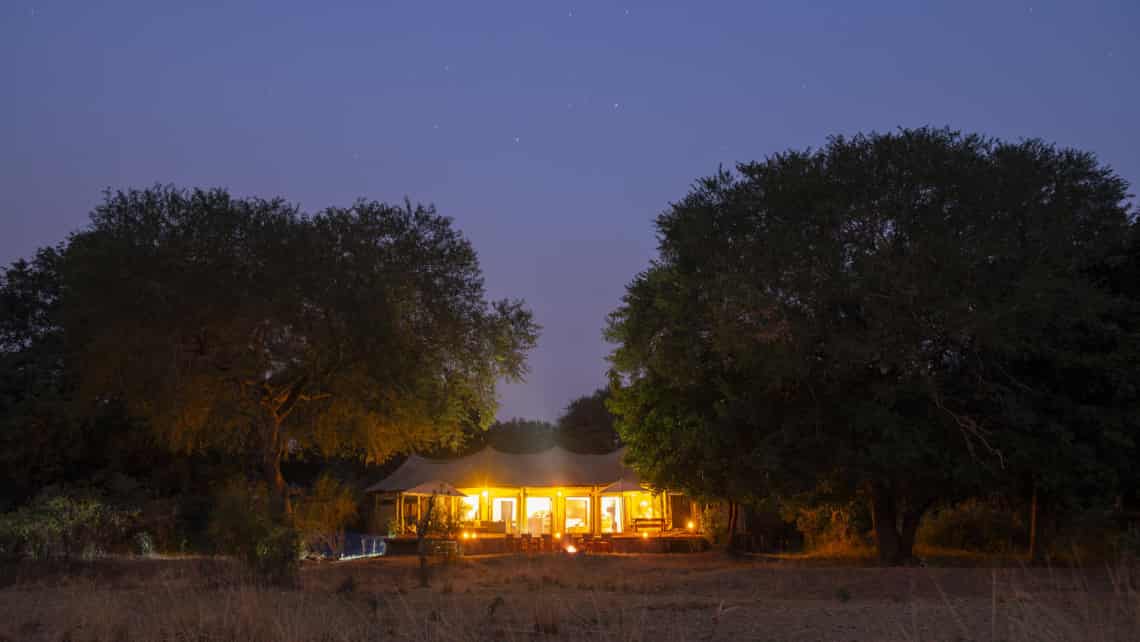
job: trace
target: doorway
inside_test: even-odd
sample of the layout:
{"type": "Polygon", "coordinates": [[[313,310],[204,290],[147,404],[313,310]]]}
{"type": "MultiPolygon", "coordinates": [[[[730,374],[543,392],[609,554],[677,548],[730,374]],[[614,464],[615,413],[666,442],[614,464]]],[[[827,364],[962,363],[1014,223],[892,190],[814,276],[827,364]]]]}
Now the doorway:
{"type": "Polygon", "coordinates": [[[516,506],[516,500],[513,498],[497,498],[493,500],[492,509],[492,522],[505,522],[505,531],[512,534],[517,531],[516,506]]]}
{"type": "Polygon", "coordinates": [[[618,496],[603,496],[600,501],[601,513],[601,533],[619,533],[623,532],[623,514],[622,497],[618,496]]]}

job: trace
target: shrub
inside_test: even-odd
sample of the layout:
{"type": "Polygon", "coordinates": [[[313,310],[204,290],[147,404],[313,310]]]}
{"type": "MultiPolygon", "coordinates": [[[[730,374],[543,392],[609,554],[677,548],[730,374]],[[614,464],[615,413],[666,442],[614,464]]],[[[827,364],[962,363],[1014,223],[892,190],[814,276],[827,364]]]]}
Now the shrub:
{"type": "Polygon", "coordinates": [[[7,557],[27,556],[38,559],[83,557],[90,558],[102,555],[121,540],[139,513],[109,504],[99,494],[88,491],[51,489],[42,493],[28,505],[0,516],[0,553],[7,557]]]}
{"type": "Polygon", "coordinates": [[[700,509],[700,526],[702,535],[714,546],[724,546],[728,540],[728,522],[727,507],[719,502],[702,505],[700,509]]]}
{"type": "Polygon", "coordinates": [[[294,515],[294,523],[302,535],[305,545],[310,552],[322,554],[327,552],[338,558],[343,551],[345,527],[357,517],[359,502],[353,489],[347,485],[328,475],[322,475],[315,483],[311,492],[297,502],[294,515]]]}
{"type": "Polygon", "coordinates": [[[1013,553],[1024,549],[1027,544],[1028,528],[1019,512],[1001,506],[999,502],[980,499],[971,499],[954,505],[942,508],[926,516],[920,524],[916,539],[919,544],[927,546],[990,553],[1013,553]]]}
{"type": "Polygon", "coordinates": [[[232,480],[217,493],[208,531],[218,551],[235,555],[241,560],[257,581],[281,585],[289,585],[295,582],[299,567],[300,539],[296,530],[286,517],[272,510],[268,491],[264,484],[251,484],[243,480],[232,480]]]}
{"type": "Polygon", "coordinates": [[[802,506],[795,509],[790,516],[799,532],[803,535],[805,548],[811,552],[831,547],[848,547],[857,544],[861,539],[856,527],[853,507],[843,504],[824,504],[810,507],[802,506]]]}

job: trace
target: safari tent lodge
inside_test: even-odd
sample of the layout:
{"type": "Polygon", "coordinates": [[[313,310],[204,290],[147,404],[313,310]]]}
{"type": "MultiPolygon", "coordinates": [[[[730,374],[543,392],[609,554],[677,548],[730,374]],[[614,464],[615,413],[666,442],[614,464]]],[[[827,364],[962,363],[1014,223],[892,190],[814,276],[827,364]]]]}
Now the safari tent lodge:
{"type": "Polygon", "coordinates": [[[445,511],[457,521],[457,538],[487,540],[538,540],[550,542],[598,539],[611,542],[624,539],[694,538],[699,530],[697,505],[684,493],[654,490],[642,484],[636,472],[623,464],[624,448],[602,455],[574,453],[556,446],[540,452],[524,454],[507,453],[488,447],[471,455],[453,459],[433,459],[412,455],[386,479],[366,489],[375,496],[377,516],[392,526],[393,539],[411,538],[430,501],[435,501],[435,514],[445,511]]]}

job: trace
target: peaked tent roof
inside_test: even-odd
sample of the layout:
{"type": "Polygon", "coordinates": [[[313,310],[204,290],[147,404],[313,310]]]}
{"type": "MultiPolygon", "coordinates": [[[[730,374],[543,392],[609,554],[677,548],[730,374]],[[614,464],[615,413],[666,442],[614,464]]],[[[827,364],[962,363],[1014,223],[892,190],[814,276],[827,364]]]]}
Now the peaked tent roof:
{"type": "Polygon", "coordinates": [[[605,486],[624,479],[635,484],[641,482],[637,474],[622,463],[625,447],[603,455],[573,453],[557,446],[535,453],[522,454],[504,453],[489,446],[471,455],[454,459],[431,459],[413,454],[388,477],[368,488],[366,492],[403,491],[429,481],[442,480],[458,488],[500,487],[601,486],[605,486]]]}
{"type": "Polygon", "coordinates": [[[432,495],[456,497],[466,497],[466,495],[447,482],[436,480],[432,480],[405,490],[405,493],[411,495],[421,495],[428,496],[432,495]]]}

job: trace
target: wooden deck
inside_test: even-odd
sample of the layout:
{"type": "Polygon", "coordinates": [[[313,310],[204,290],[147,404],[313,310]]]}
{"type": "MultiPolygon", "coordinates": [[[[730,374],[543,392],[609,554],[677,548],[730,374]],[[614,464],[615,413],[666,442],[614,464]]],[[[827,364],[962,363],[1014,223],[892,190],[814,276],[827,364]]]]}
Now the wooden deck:
{"type": "MultiPolygon", "coordinates": [[[[438,551],[455,550],[460,554],[473,555],[496,554],[564,554],[568,546],[573,546],[577,553],[586,554],[683,553],[698,552],[709,549],[707,540],[701,536],[686,532],[671,533],[627,533],[602,536],[563,535],[560,539],[550,535],[529,537],[497,534],[481,534],[472,539],[456,538],[429,538],[430,550],[438,551]]],[[[417,539],[413,536],[388,537],[386,555],[411,555],[417,553],[417,539]]]]}

